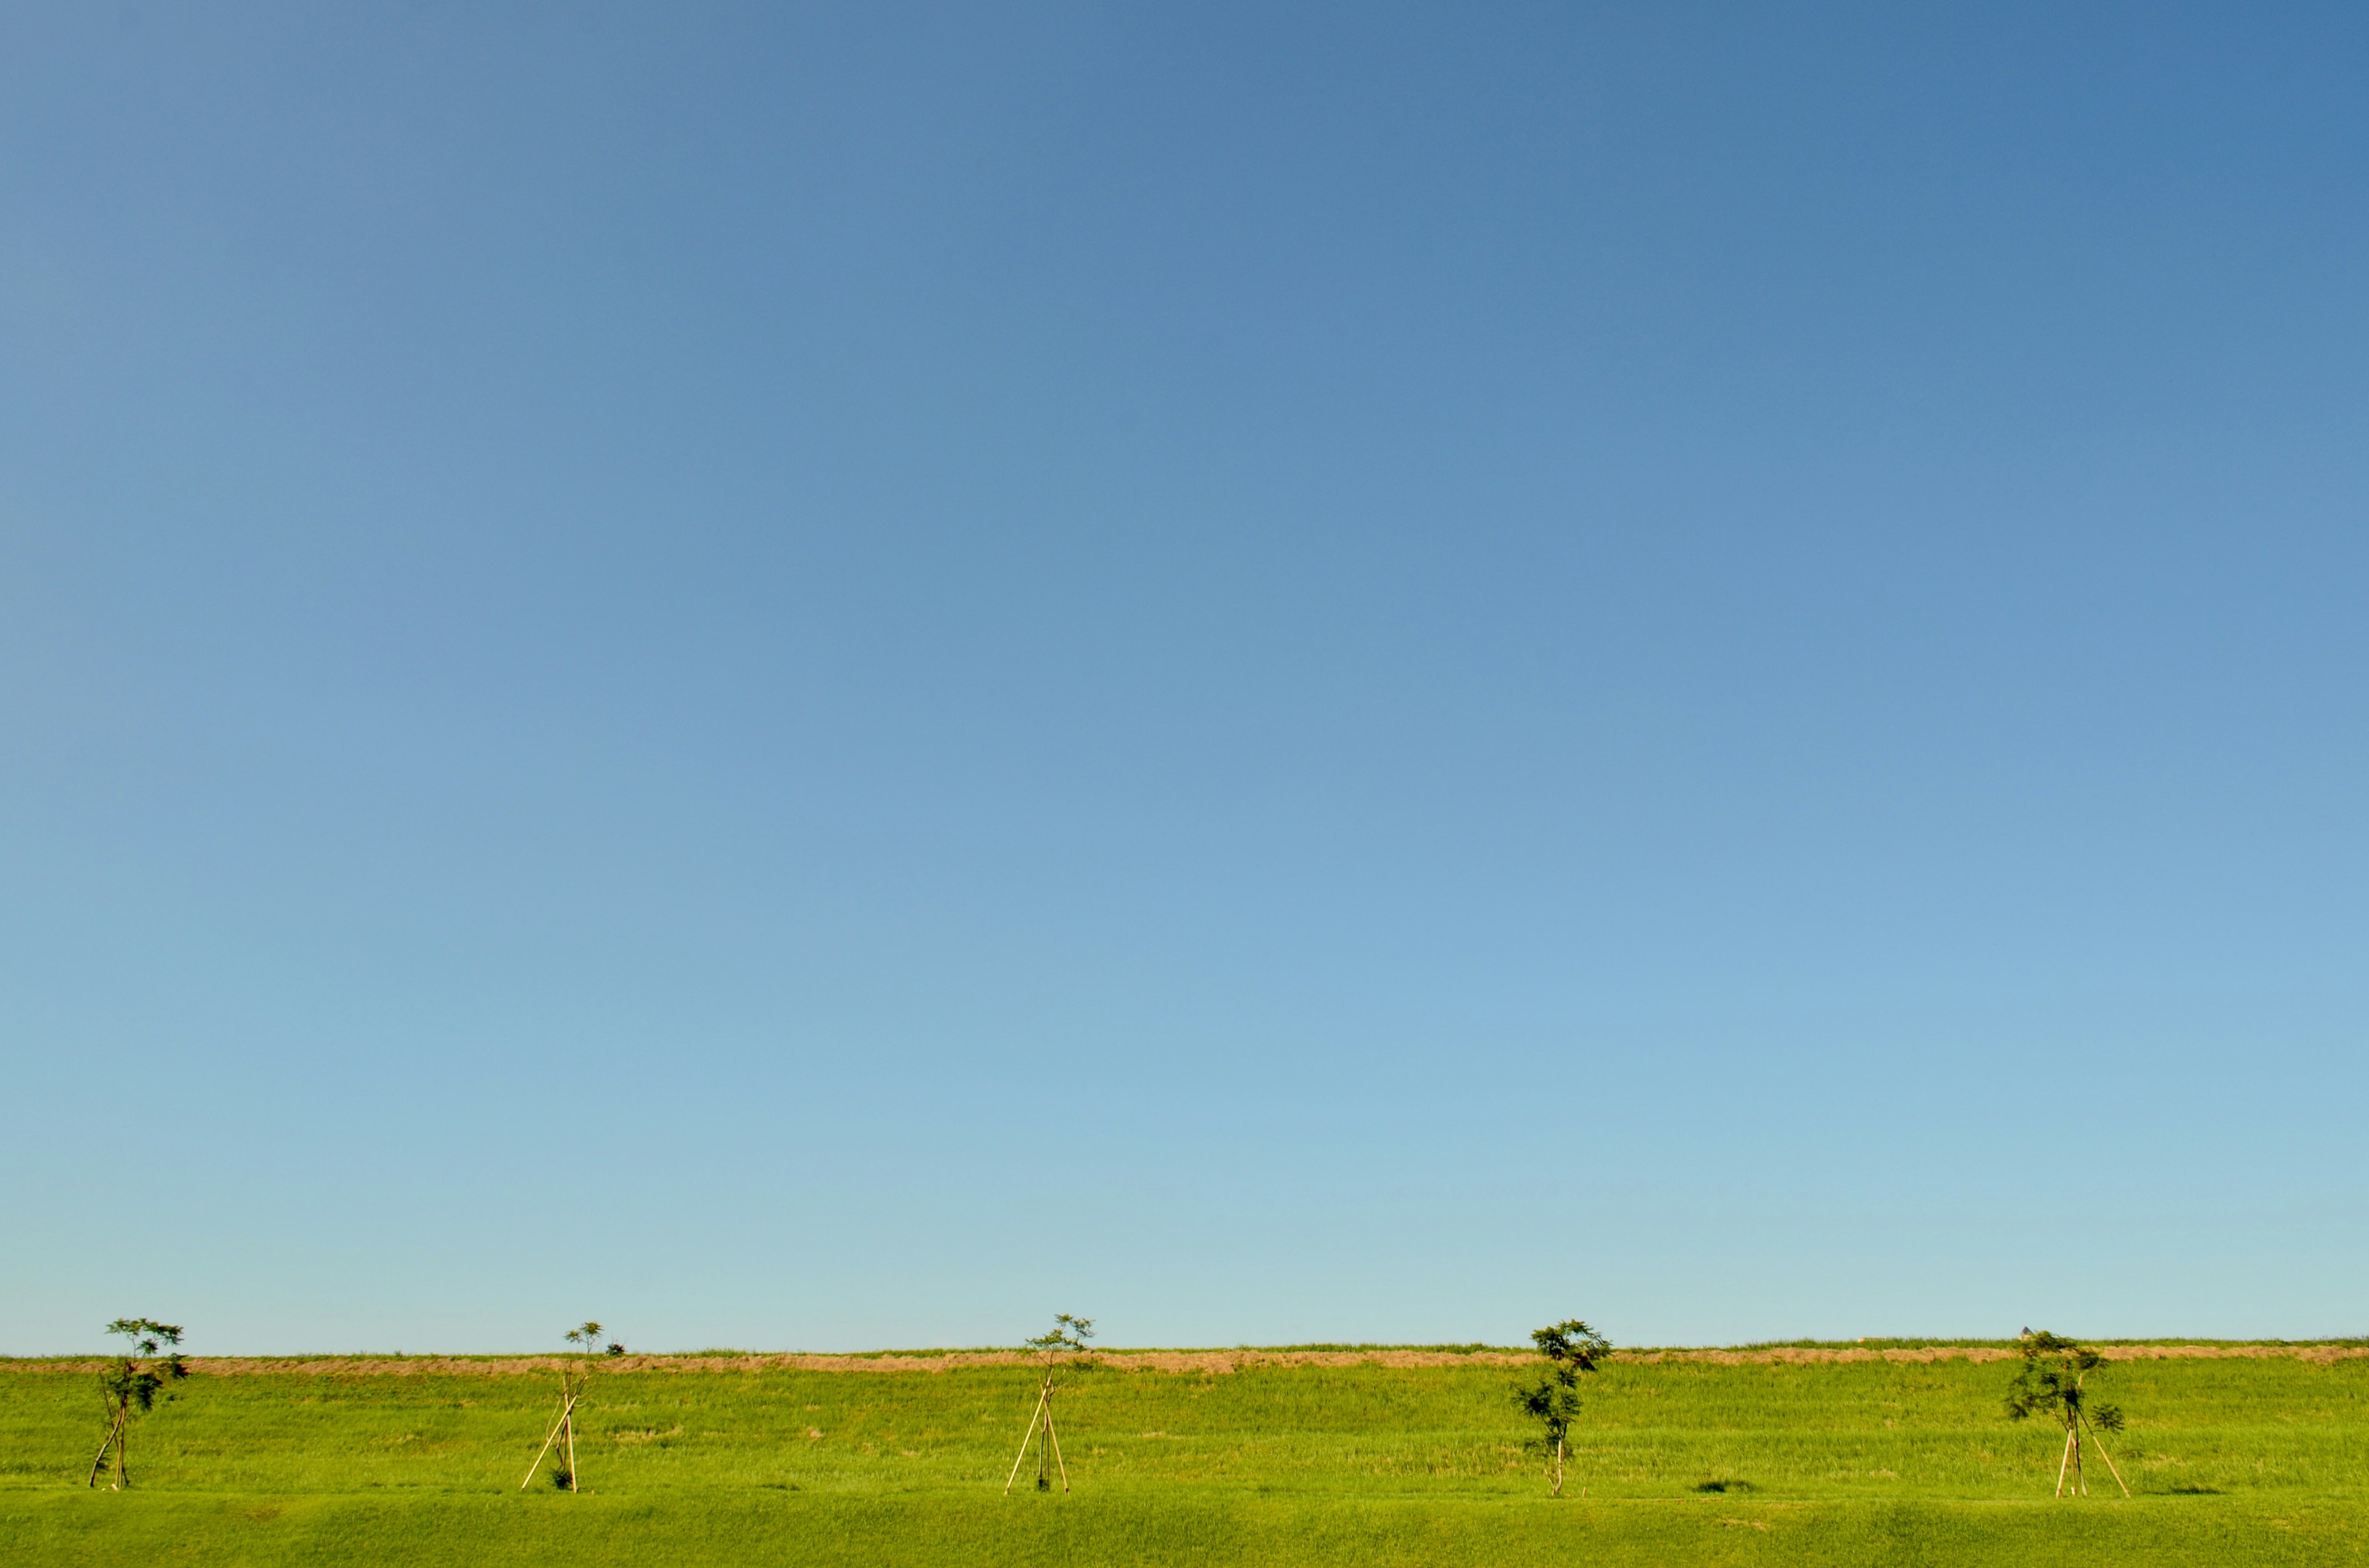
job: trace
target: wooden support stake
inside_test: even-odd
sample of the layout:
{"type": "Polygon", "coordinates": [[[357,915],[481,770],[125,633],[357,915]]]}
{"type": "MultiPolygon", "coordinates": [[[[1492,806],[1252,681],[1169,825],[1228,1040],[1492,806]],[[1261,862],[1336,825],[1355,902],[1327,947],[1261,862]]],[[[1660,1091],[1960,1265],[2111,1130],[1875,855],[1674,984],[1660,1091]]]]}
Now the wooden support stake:
{"type": "Polygon", "coordinates": [[[2122,1477],[2098,1435],[2094,1423],[2090,1423],[2090,1437],[2097,1445],[2112,1473],[2127,1499],[2132,1496],[2131,1491],[2122,1477]]]}
{"type": "Polygon", "coordinates": [[[566,1425],[575,1400],[571,1397],[564,1402],[560,1416],[548,1435],[521,1482],[520,1490],[524,1491],[546,1454],[566,1425]]]}
{"type": "Polygon", "coordinates": [[[88,1480],[88,1487],[95,1489],[97,1482],[106,1464],[109,1448],[115,1445],[125,1417],[123,1411],[118,1411],[112,1413],[109,1425],[95,1458],[88,1480]]]}
{"type": "Polygon", "coordinates": [[[1063,1491],[1067,1494],[1070,1489],[1070,1482],[1059,1443],[1048,1396],[1046,1402],[1045,1433],[1051,1445],[1054,1459],[1061,1477],[1063,1491]]]}
{"type": "Polygon", "coordinates": [[[1004,1494],[1008,1496],[1010,1491],[1016,1479],[1018,1471],[1027,1453],[1030,1441],[1035,1437],[1038,1417],[1046,1413],[1049,1391],[1049,1385],[1040,1391],[1040,1398],[1034,1411],[1018,1454],[1008,1478],[1004,1494]]]}

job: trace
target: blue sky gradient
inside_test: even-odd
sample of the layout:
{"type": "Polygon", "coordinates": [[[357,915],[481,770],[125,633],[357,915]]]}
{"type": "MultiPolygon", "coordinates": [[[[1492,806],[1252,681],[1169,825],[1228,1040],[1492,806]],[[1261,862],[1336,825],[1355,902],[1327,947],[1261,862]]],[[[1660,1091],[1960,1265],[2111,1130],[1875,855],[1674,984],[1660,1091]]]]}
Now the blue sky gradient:
{"type": "Polygon", "coordinates": [[[589,1313],[649,1348],[1006,1343],[1071,1310],[1118,1345],[1506,1339],[1576,1313],[1628,1344],[1894,1333],[2369,1333],[2369,13],[2332,6],[162,6],[137,0],[0,16],[0,1352],[83,1350],[127,1311],[188,1322],[196,1351],[535,1348],[589,1313]]]}

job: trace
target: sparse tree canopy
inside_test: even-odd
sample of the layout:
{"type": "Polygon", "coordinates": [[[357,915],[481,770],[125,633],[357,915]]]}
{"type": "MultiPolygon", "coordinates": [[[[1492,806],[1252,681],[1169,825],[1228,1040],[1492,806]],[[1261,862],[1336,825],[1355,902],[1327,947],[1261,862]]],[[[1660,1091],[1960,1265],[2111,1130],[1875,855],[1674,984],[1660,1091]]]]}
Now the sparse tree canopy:
{"type": "Polygon", "coordinates": [[[1516,1385],[1512,1391],[1517,1406],[1541,1426],[1540,1447],[1552,1454],[1551,1495],[1559,1496],[1563,1485],[1563,1462],[1567,1436],[1581,1408],[1578,1388],[1580,1376],[1596,1372],[1613,1348],[1608,1341],[1582,1320],[1571,1320],[1532,1332],[1532,1339],[1547,1363],[1537,1384],[1516,1385]]]}
{"type": "Polygon", "coordinates": [[[114,1474],[109,1489],[120,1490],[129,1485],[126,1452],[131,1420],[150,1411],[167,1382],[187,1377],[187,1367],[177,1348],[160,1356],[168,1346],[178,1347],[184,1329],[143,1317],[117,1319],[105,1331],[128,1340],[128,1351],[116,1356],[99,1377],[107,1427],[89,1475],[89,1485],[95,1488],[112,1451],[114,1474]]]}
{"type": "Polygon", "coordinates": [[[1088,1347],[1086,1342],[1094,1336],[1092,1320],[1059,1312],[1053,1328],[1047,1333],[1024,1341],[1025,1346],[1032,1351],[1057,1356],[1065,1352],[1083,1353],[1088,1347]]]}
{"type": "Polygon", "coordinates": [[[2076,1413],[2101,1430],[2119,1432],[2126,1423],[2116,1406],[2089,1401],[2083,1385],[2086,1375],[2104,1364],[2104,1357],[2094,1349],[2045,1331],[2027,1331],[2019,1345],[2023,1363],[2007,1398],[2008,1416],[2020,1420],[2043,1413],[2076,1413]]]}
{"type": "Polygon", "coordinates": [[[2043,1414],[2062,1421],[2066,1434],[2056,1494],[2065,1495],[2068,1469],[2076,1494],[2088,1495],[2082,1471],[2084,1435],[2094,1444],[2126,1496],[2130,1494],[2097,1433],[2123,1431],[2126,1420],[2115,1405],[2093,1402],[2085,1387],[2086,1376],[2104,1364],[2104,1357],[2092,1348],[2048,1332],[2026,1329],[2019,1341],[2022,1364],[2004,1402],[2009,1418],[2020,1420],[2043,1414]]]}

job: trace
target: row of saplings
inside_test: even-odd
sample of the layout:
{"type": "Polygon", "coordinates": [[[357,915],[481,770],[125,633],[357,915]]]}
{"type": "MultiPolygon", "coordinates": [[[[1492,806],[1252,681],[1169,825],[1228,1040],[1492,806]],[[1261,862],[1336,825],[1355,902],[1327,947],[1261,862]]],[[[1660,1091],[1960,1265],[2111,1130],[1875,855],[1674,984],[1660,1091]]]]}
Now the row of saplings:
{"type": "MultiPolygon", "coordinates": [[[[2051,1333],[2026,1329],[2019,1340],[2022,1364],[2006,1399],[2007,1414],[2018,1420],[2044,1415],[2062,1422],[2066,1432],[2055,1495],[2089,1495],[2082,1471],[2085,1447],[2094,1446],[2126,1498],[2132,1495],[2098,1435],[2100,1430],[2120,1433],[2125,1421],[2118,1406],[2090,1402],[2084,1386],[2088,1374],[2103,1364],[2104,1357],[2093,1349],[2051,1333]]],[[[1562,1495],[1566,1439],[1580,1410],[1580,1376],[1596,1371],[1612,1352],[1611,1343],[1583,1321],[1574,1319],[1533,1332],[1532,1337],[1546,1364],[1539,1381],[1514,1387],[1516,1403],[1540,1426],[1537,1445],[1551,1453],[1551,1494],[1562,1495]]]]}
{"type": "MultiPolygon", "coordinates": [[[[2126,1497],[2131,1494],[2098,1434],[2122,1431],[2125,1422],[2118,1407],[2089,1400],[2085,1378],[2104,1362],[2098,1351],[2048,1332],[2026,1330],[2019,1341],[2022,1364],[2006,1399],[2007,1414],[2018,1420],[2043,1415],[2065,1428],[2055,1494],[2088,1495],[2082,1466],[2087,1448],[2095,1448],[2126,1497]]],[[[107,1331],[129,1342],[100,1375],[106,1429],[88,1477],[93,1488],[112,1465],[111,1490],[129,1485],[126,1449],[132,1420],[150,1411],[168,1384],[189,1376],[179,1347],[184,1329],[143,1317],[111,1322],[107,1331]]],[[[1574,1319],[1532,1332],[1544,1363],[1539,1379],[1512,1389],[1515,1402],[1540,1429],[1534,1445],[1549,1455],[1551,1495],[1562,1494],[1567,1438],[1581,1409],[1581,1378],[1597,1371],[1613,1352],[1611,1343],[1583,1321],[1574,1319]]],[[[1036,1489],[1049,1492],[1057,1473],[1064,1492],[1070,1486],[1055,1426],[1053,1399],[1059,1373],[1070,1356],[1083,1355],[1093,1333],[1092,1321],[1062,1312],[1051,1331],[1024,1344],[1044,1366],[1037,1398],[1004,1490],[1007,1496],[1034,1448],[1036,1489]]],[[[623,1344],[602,1341],[602,1324],[588,1321],[565,1335],[578,1355],[562,1363],[558,1412],[520,1488],[525,1490],[549,1457],[553,1483],[571,1493],[581,1490],[575,1423],[589,1384],[594,1356],[624,1355],[623,1344]]]]}

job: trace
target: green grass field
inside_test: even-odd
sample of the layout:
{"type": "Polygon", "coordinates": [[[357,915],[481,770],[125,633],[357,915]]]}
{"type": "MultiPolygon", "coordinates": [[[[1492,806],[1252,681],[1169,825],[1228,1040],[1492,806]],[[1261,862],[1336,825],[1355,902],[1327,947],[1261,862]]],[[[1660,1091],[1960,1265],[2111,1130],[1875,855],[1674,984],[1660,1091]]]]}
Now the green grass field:
{"type": "Polygon", "coordinates": [[[1070,1375],[1059,1398],[1075,1493],[999,1494],[1035,1393],[1026,1368],[980,1365],[940,1372],[624,1370],[599,1378],[580,1450],[586,1495],[517,1488],[555,1404],[552,1379],[522,1375],[261,1374],[193,1377],[135,1431],[132,1491],[117,1495],[82,1486],[100,1425],[91,1375],[0,1362],[0,1561],[14,1568],[59,1563],[2320,1563],[2369,1562],[2369,1357],[2118,1362],[2098,1378],[2132,1417],[2113,1453],[2138,1496],[2125,1503],[2099,1466],[2086,1503],[2050,1499],[2060,1434],[2000,1415],[2008,1368],[1997,1363],[1619,1364],[1593,1380],[1566,1498],[1551,1501],[1505,1392],[1514,1370],[1502,1365],[1264,1367],[1220,1374],[1093,1368],[1070,1375]]]}

